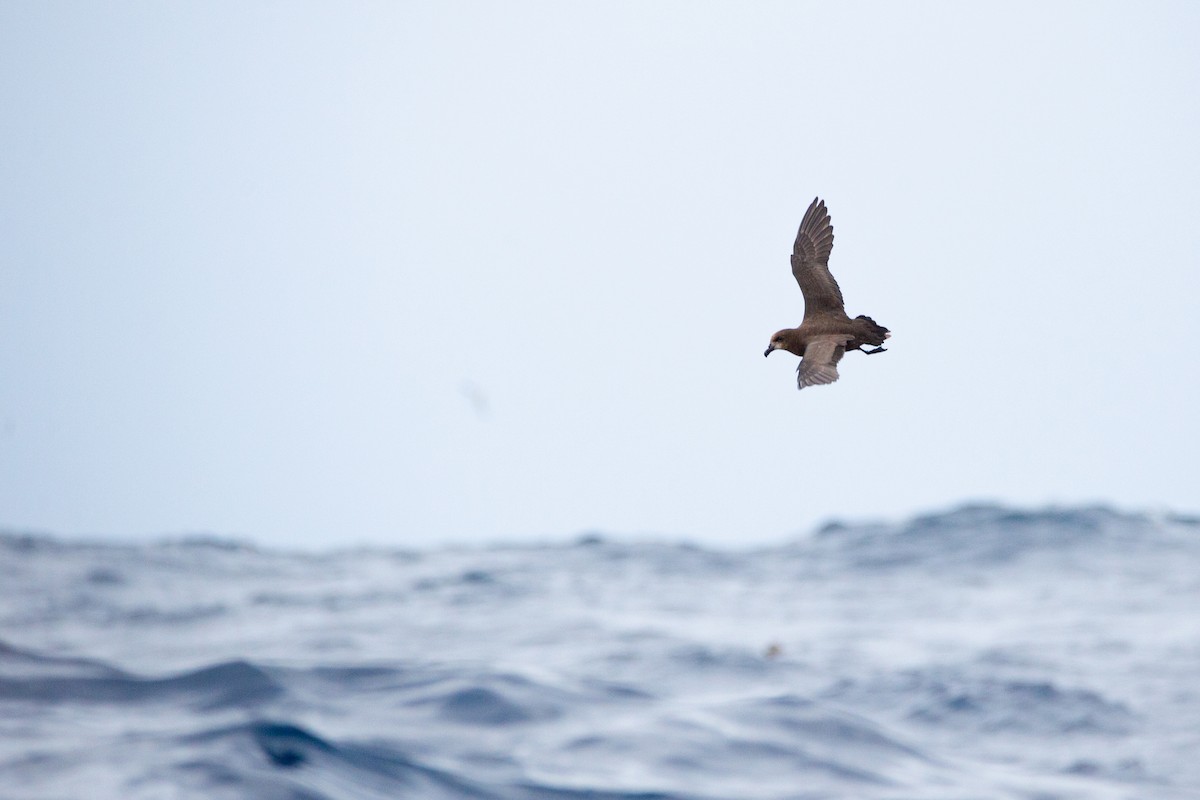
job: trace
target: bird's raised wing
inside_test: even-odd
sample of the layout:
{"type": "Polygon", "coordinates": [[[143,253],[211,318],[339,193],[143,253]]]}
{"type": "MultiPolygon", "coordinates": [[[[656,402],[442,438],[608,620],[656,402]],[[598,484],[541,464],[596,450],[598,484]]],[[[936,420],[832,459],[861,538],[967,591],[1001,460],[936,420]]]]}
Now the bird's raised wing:
{"type": "Polygon", "coordinates": [[[805,298],[805,318],[815,315],[830,314],[844,315],[844,301],[839,287],[828,268],[828,262],[834,239],[833,226],[823,201],[815,199],[805,213],[795,241],[793,254],[791,258],[792,270],[805,298]]]}
{"type": "Polygon", "coordinates": [[[850,337],[843,335],[824,335],[813,337],[808,343],[798,367],[798,388],[803,390],[806,386],[827,384],[837,381],[839,377],[837,366],[844,354],[846,345],[850,337]]]}

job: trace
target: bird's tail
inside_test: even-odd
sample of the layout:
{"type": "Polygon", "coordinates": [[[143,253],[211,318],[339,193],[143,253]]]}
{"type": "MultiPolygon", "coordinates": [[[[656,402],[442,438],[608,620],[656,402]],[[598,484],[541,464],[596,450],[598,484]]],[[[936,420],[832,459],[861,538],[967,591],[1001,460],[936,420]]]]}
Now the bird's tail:
{"type": "Polygon", "coordinates": [[[877,346],[883,344],[886,339],[890,337],[890,333],[888,329],[878,324],[870,317],[863,315],[858,315],[855,320],[862,322],[863,335],[861,337],[865,342],[877,346]]]}

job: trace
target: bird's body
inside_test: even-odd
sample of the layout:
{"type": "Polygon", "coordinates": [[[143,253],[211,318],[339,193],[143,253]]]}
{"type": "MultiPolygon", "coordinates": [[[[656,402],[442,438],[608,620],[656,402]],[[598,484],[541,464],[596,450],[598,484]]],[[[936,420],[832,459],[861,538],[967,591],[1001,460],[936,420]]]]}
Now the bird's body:
{"type": "Polygon", "coordinates": [[[798,369],[798,388],[831,383],[838,379],[837,364],[847,350],[858,350],[871,354],[885,351],[881,346],[890,335],[889,331],[864,315],[851,319],[845,312],[841,291],[828,268],[828,260],[833,244],[833,227],[823,201],[814,198],[803,219],[795,243],[791,261],[793,273],[805,298],[805,314],[799,327],[780,330],[774,334],[764,356],[780,348],[803,358],[798,369]],[[873,350],[862,350],[867,345],[873,346],[873,350]]]}

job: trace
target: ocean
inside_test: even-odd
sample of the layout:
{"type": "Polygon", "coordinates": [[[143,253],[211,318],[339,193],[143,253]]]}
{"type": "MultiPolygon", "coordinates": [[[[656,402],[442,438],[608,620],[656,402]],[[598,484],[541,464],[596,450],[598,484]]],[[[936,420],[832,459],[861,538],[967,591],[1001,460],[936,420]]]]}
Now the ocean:
{"type": "Polygon", "coordinates": [[[0,800],[500,798],[515,800],[695,800],[1017,798],[1024,800],[1200,798],[1200,519],[1089,507],[1028,510],[974,504],[893,524],[831,524],[785,546],[716,550],[684,543],[588,535],[560,543],[305,553],[202,537],[131,545],[12,533],[0,533],[0,800]]]}

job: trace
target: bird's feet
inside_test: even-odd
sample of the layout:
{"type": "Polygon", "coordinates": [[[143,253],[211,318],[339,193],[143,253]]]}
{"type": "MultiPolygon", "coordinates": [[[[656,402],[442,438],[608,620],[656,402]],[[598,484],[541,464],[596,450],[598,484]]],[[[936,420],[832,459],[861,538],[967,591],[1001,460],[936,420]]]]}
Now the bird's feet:
{"type": "MultiPolygon", "coordinates": [[[[868,355],[886,352],[886,348],[879,346],[873,349],[869,350],[863,350],[861,351],[868,355]]],[[[861,346],[859,349],[862,350],[861,346]]]]}

